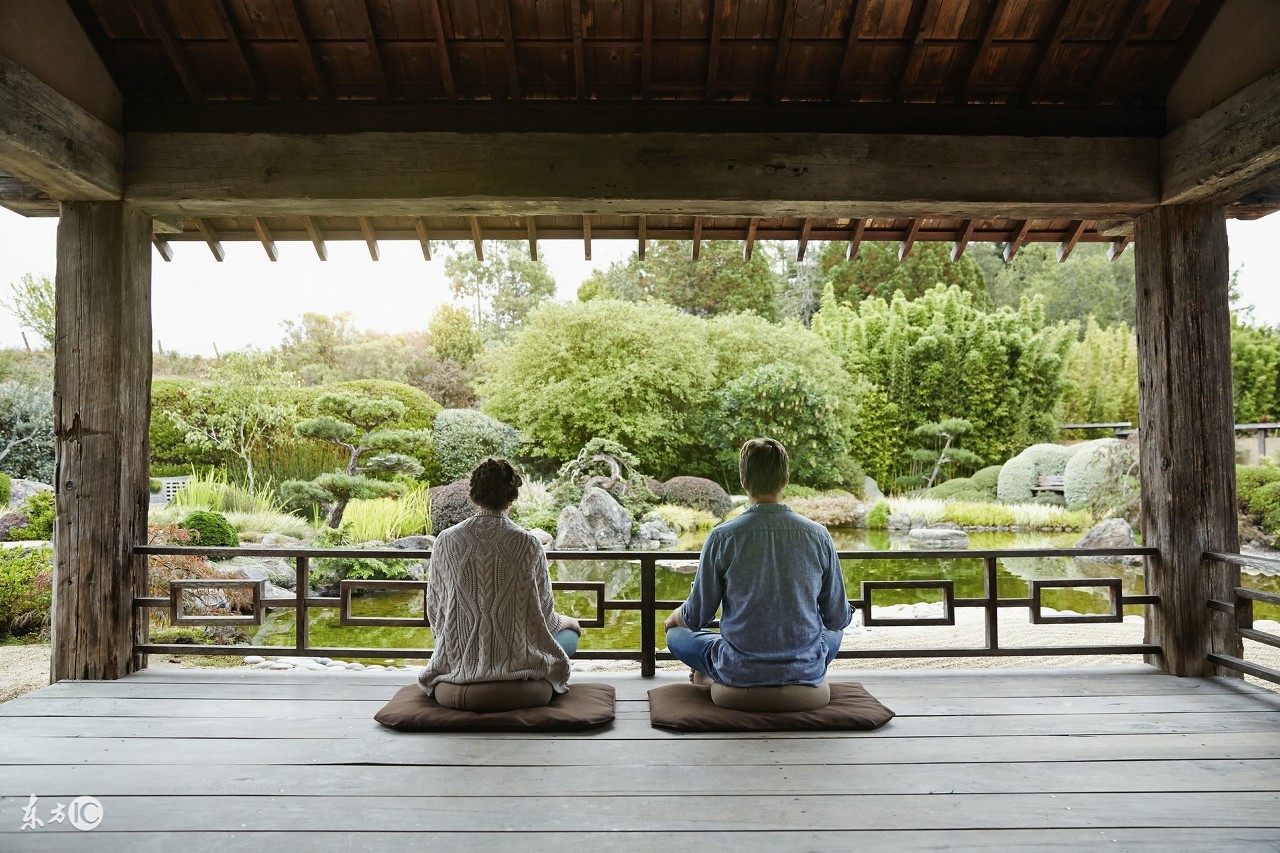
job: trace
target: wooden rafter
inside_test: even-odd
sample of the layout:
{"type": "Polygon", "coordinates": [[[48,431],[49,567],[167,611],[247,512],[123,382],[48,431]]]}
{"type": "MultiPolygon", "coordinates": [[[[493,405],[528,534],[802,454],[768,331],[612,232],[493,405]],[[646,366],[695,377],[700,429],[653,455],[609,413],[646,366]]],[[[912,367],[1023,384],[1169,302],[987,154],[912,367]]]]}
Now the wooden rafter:
{"type": "Polygon", "coordinates": [[[470,216],[469,220],[474,250],[477,260],[483,261],[483,240],[478,216],[470,216]]]}
{"type": "Polygon", "coordinates": [[[430,244],[430,236],[424,217],[415,217],[415,228],[423,255],[425,260],[429,262],[432,260],[430,244]]]}
{"type": "Polygon", "coordinates": [[[744,249],[744,260],[749,261],[751,260],[755,244],[759,218],[755,217],[751,217],[749,223],[744,249]]]}
{"type": "Polygon", "coordinates": [[[1049,37],[1045,43],[1035,63],[1035,70],[1025,92],[1024,103],[1033,103],[1039,100],[1046,84],[1054,55],[1065,35],[1064,24],[1070,12],[1078,7],[1083,0],[1059,0],[1059,4],[1051,21],[1048,31],[1049,37]]]}
{"type": "Polygon", "coordinates": [[[245,78],[250,90],[250,96],[255,99],[259,97],[260,93],[256,75],[247,50],[243,36],[233,14],[228,7],[228,0],[216,0],[212,6],[221,26],[226,34],[228,42],[245,78]]]}
{"type": "Polygon", "coordinates": [[[1075,220],[1067,237],[1061,244],[1057,253],[1057,258],[1060,263],[1065,262],[1071,254],[1083,235],[1088,225],[1088,220],[1075,220]]]}
{"type": "Polygon", "coordinates": [[[134,11],[144,28],[151,30],[157,37],[180,79],[191,101],[203,101],[205,96],[201,85],[179,41],[174,34],[166,12],[152,0],[131,0],[134,11]]]}
{"type": "Polygon", "coordinates": [[[654,10],[653,5],[655,0],[643,0],[642,13],[641,72],[641,94],[642,100],[647,100],[651,97],[652,75],[652,49],[654,10]]]}
{"type": "Polygon", "coordinates": [[[1108,259],[1113,262],[1123,254],[1133,240],[1133,235],[1126,235],[1115,241],[1111,245],[1108,251],[1108,259]]]}
{"type": "Polygon", "coordinates": [[[258,217],[252,217],[252,223],[255,231],[270,261],[275,263],[278,259],[278,254],[274,239],[270,231],[264,222],[258,217]]]}
{"type": "Polygon", "coordinates": [[[379,261],[379,251],[377,234],[368,217],[357,217],[358,223],[369,251],[372,261],[379,261]]]}
{"type": "Polygon", "coordinates": [[[855,0],[849,14],[849,28],[840,67],[840,71],[836,87],[836,97],[842,99],[847,96],[856,52],[855,48],[858,40],[858,34],[869,4],[869,0],[855,0]]]}
{"type": "Polygon", "coordinates": [[[644,261],[647,248],[647,217],[643,214],[638,217],[638,247],[637,252],[639,260],[644,261]]]}
{"type": "Polygon", "coordinates": [[[591,224],[589,214],[582,216],[582,229],[584,249],[584,259],[590,261],[592,256],[591,239],[591,224]]]}
{"type": "Polygon", "coordinates": [[[369,0],[361,0],[357,5],[363,16],[362,20],[364,25],[367,48],[374,71],[375,79],[381,99],[385,101],[390,101],[392,97],[381,53],[380,43],[373,20],[372,12],[369,6],[369,0]]]}
{"type": "Polygon", "coordinates": [[[798,239],[796,260],[798,262],[803,261],[806,253],[812,230],[812,218],[806,217],[803,221],[800,234],[798,239]]]}
{"type": "Polygon", "coordinates": [[[327,260],[327,249],[323,235],[312,216],[303,216],[304,226],[319,258],[322,262],[327,260]]]}
{"type": "Polygon", "coordinates": [[[986,19],[983,24],[982,35],[974,54],[964,79],[960,99],[962,103],[969,101],[972,94],[972,90],[979,71],[993,41],[997,25],[1004,17],[1006,8],[1011,0],[994,0],[989,8],[986,19]]]}
{"type": "Polygon", "coordinates": [[[694,217],[691,254],[692,260],[697,261],[700,256],[702,237],[703,218],[699,216],[694,217]]]}
{"type": "Polygon", "coordinates": [[[910,219],[907,231],[901,243],[898,258],[900,262],[905,261],[909,255],[917,239],[921,223],[921,219],[914,218],[910,219]]]}
{"type": "Polygon", "coordinates": [[[330,96],[329,88],[322,71],[321,66],[313,45],[311,32],[303,9],[300,0],[289,0],[289,7],[293,14],[292,24],[295,30],[295,36],[294,41],[302,52],[306,66],[311,76],[316,89],[317,95],[321,100],[328,100],[330,96]]]}
{"type": "Polygon", "coordinates": [[[565,0],[564,6],[570,19],[569,24],[572,40],[572,52],[576,99],[585,101],[586,97],[584,33],[584,19],[581,0],[565,0]]]}
{"type": "Polygon", "coordinates": [[[165,262],[171,262],[173,259],[173,248],[169,241],[157,235],[152,235],[152,242],[162,258],[165,262]]]}
{"type": "Polygon", "coordinates": [[[900,103],[905,100],[907,76],[925,40],[925,32],[924,21],[927,9],[936,9],[939,0],[912,0],[912,7],[903,36],[911,40],[909,47],[904,51],[904,55],[894,76],[892,85],[895,101],[900,103]]]}
{"type": "Polygon", "coordinates": [[[1168,74],[1165,96],[1178,80],[1177,70],[1183,69],[1200,44],[1208,29],[1223,7],[1225,0],[1200,0],[1190,20],[1185,28],[1178,47],[1168,61],[1166,67],[1176,72],[1168,74]]]}
{"type": "Polygon", "coordinates": [[[521,96],[520,78],[516,51],[511,0],[499,0],[497,5],[502,16],[502,21],[508,84],[509,97],[518,100],[521,96]]]}
{"type": "Polygon", "coordinates": [[[538,237],[535,219],[532,215],[527,217],[527,225],[529,252],[532,260],[538,261],[538,237]]]}
{"type": "Polygon", "coordinates": [[[798,0],[785,0],[784,5],[783,17],[781,22],[775,56],[775,61],[770,86],[770,97],[775,100],[779,98],[790,48],[790,43],[793,33],[798,0]]]}
{"type": "Polygon", "coordinates": [[[854,219],[849,239],[848,260],[853,261],[859,252],[860,246],[864,236],[867,220],[863,218],[854,219]]]}
{"type": "Polygon", "coordinates": [[[223,262],[225,259],[225,252],[218,235],[215,229],[202,218],[196,218],[195,222],[197,229],[210,249],[217,262],[223,262]]]}
{"type": "Polygon", "coordinates": [[[711,8],[708,17],[708,41],[705,95],[707,99],[711,99],[717,86],[719,72],[722,20],[727,4],[726,0],[711,0],[711,8]]]}
{"type": "Polygon", "coordinates": [[[432,19],[438,62],[442,83],[446,97],[451,100],[456,99],[457,95],[452,70],[452,66],[449,55],[448,46],[440,4],[443,0],[426,0],[425,5],[432,19]]]}
{"type": "Polygon", "coordinates": [[[1143,0],[1129,0],[1129,4],[1120,30],[1107,46],[1103,59],[1099,64],[1092,80],[1088,99],[1090,103],[1096,103],[1101,100],[1107,81],[1110,77],[1117,58],[1128,43],[1139,18],[1139,13],[1145,4],[1143,0]]]}
{"type": "Polygon", "coordinates": [[[1025,241],[1029,232],[1030,224],[1030,220],[1021,220],[1015,229],[1010,239],[1006,244],[1004,249],[1003,256],[1005,263],[1011,263],[1025,241]]]}
{"type": "Polygon", "coordinates": [[[963,255],[974,234],[976,225],[974,219],[965,219],[960,234],[956,240],[950,256],[952,263],[957,262],[963,255]]]}

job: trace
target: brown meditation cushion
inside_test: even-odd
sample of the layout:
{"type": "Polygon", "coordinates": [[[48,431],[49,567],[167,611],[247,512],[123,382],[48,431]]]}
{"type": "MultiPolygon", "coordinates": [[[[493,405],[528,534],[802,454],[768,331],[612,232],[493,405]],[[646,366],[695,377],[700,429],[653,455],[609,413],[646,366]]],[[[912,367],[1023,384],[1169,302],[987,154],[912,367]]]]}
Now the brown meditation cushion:
{"type": "Polygon", "coordinates": [[[853,682],[834,682],[830,684],[831,700],[825,707],[809,711],[773,712],[751,712],[720,707],[712,702],[710,688],[688,684],[669,685],[649,690],[651,725],[683,732],[838,730],[869,730],[878,728],[892,719],[894,713],[869,694],[860,684],[853,682]]]}
{"type": "Polygon", "coordinates": [[[817,710],[829,704],[831,697],[830,685],[825,680],[817,686],[795,684],[789,685],[738,688],[715,683],[710,686],[711,701],[720,708],[750,712],[769,712],[773,713],[817,710]]]}
{"type": "Polygon", "coordinates": [[[403,687],[374,717],[381,724],[400,731],[527,732],[579,731],[604,725],[614,720],[614,688],[609,685],[588,683],[572,684],[568,693],[556,695],[546,706],[501,712],[482,713],[445,708],[428,695],[416,683],[403,687]]]}
{"type": "Polygon", "coordinates": [[[483,713],[501,712],[546,706],[555,695],[551,683],[544,679],[481,682],[465,684],[437,682],[432,695],[436,702],[446,708],[483,713]]]}

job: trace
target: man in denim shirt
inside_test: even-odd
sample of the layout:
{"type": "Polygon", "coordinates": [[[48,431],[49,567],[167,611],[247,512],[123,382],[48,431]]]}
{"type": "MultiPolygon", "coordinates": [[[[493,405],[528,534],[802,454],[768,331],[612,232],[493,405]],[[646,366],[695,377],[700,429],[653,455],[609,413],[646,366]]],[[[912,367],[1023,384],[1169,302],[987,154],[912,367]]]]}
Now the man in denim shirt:
{"type": "Polygon", "coordinates": [[[766,438],[749,440],[740,454],[740,480],[751,502],[744,514],[712,530],[703,546],[693,587],[687,600],[665,622],[668,649],[692,669],[695,683],[716,682],[735,687],[793,684],[819,685],[840,647],[842,632],[852,618],[834,542],[825,527],[799,516],[779,501],[788,480],[788,454],[778,441],[766,438]],[[720,632],[704,630],[722,607],[720,632]]]}

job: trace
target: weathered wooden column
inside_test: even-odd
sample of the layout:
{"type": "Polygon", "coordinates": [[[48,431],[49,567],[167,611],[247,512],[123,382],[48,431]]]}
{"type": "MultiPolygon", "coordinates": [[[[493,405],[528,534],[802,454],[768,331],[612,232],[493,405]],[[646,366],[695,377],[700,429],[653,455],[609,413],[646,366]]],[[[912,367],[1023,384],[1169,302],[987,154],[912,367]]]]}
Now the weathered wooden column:
{"type": "Polygon", "coordinates": [[[145,661],[134,655],[133,596],[143,593],[143,559],[132,555],[133,544],[145,541],[148,500],[148,433],[151,379],[150,218],[139,210],[121,202],[63,202],[57,238],[54,423],[56,439],[56,509],[51,678],[55,681],[66,678],[114,679],[141,667],[145,661]]]}
{"type": "Polygon", "coordinates": [[[1202,563],[1205,550],[1238,551],[1233,397],[1228,296],[1228,247],[1223,208],[1212,205],[1159,206],[1136,221],[1137,325],[1139,360],[1143,544],[1159,548],[1162,557],[1148,561],[1146,589],[1161,596],[1161,605],[1147,608],[1146,641],[1161,644],[1164,654],[1151,662],[1172,673],[1187,676],[1217,674],[1205,657],[1211,651],[1240,656],[1242,643],[1230,616],[1209,610],[1209,598],[1232,600],[1231,588],[1239,583],[1239,571],[1202,563]]]}

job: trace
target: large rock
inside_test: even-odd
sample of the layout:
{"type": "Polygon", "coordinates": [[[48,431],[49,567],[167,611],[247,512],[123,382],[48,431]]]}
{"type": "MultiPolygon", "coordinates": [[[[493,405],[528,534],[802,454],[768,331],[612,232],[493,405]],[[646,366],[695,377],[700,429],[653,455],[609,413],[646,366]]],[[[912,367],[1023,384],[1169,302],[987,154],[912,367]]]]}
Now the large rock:
{"type": "Polygon", "coordinates": [[[875,479],[868,475],[864,480],[864,496],[866,500],[873,503],[884,500],[885,496],[879,488],[875,479]]]}
{"type": "Polygon", "coordinates": [[[557,523],[557,536],[555,544],[557,550],[595,550],[596,546],[595,536],[583,513],[578,507],[567,506],[562,510],[557,523]]]}
{"type": "Polygon", "coordinates": [[[212,563],[215,567],[232,573],[240,577],[252,580],[266,580],[277,586],[292,588],[296,585],[296,571],[291,560],[281,557],[236,557],[231,559],[212,563]]]}
{"type": "MultiPolygon", "coordinates": [[[[1072,548],[1089,549],[1105,549],[1132,548],[1136,545],[1133,529],[1126,520],[1119,518],[1110,518],[1104,520],[1092,528],[1073,544],[1072,548]]],[[[1097,556],[1083,556],[1073,558],[1079,562],[1114,564],[1141,564],[1141,557],[1133,554],[1121,557],[1097,556]]]]}
{"type": "Polygon", "coordinates": [[[259,543],[262,547],[283,548],[295,548],[303,546],[304,540],[281,533],[268,533],[263,535],[259,543]]]}
{"type": "Polygon", "coordinates": [[[15,510],[0,514],[0,542],[9,538],[10,531],[20,528],[25,527],[29,524],[29,520],[26,515],[19,511],[15,510]]]}
{"type": "Polygon", "coordinates": [[[434,545],[435,537],[430,535],[416,535],[403,537],[393,540],[387,544],[387,547],[400,550],[431,550],[434,545]]]}
{"type": "Polygon", "coordinates": [[[541,528],[530,528],[528,532],[536,537],[544,549],[549,549],[555,545],[555,538],[549,533],[541,528]]]}
{"type": "Polygon", "coordinates": [[[910,543],[923,549],[967,549],[970,543],[968,535],[962,530],[952,527],[923,527],[912,529],[908,535],[908,539],[910,543]]]}
{"type": "Polygon", "coordinates": [[[604,549],[627,547],[632,538],[632,520],[630,515],[612,495],[599,487],[587,487],[579,507],[593,534],[596,547],[604,549]]]}
{"type": "Polygon", "coordinates": [[[887,530],[910,530],[912,527],[912,520],[910,514],[903,512],[889,514],[886,524],[887,530]]]}
{"type": "Polygon", "coordinates": [[[10,492],[8,498],[8,507],[17,506],[23,503],[32,495],[41,491],[53,491],[53,487],[49,485],[35,481],[17,478],[12,478],[10,484],[10,492]]]}
{"type": "Polygon", "coordinates": [[[671,546],[678,543],[678,535],[659,517],[654,518],[648,518],[640,524],[639,535],[643,539],[655,540],[662,546],[671,546]]]}

